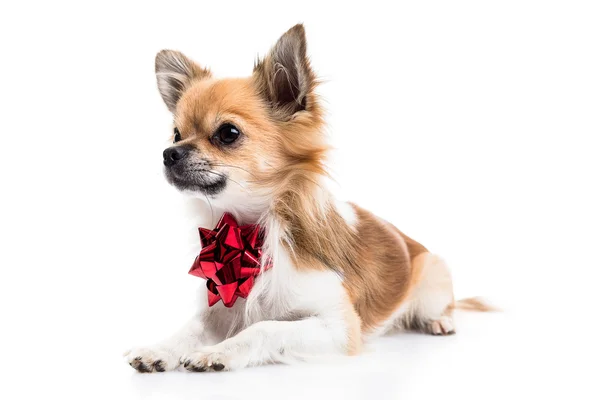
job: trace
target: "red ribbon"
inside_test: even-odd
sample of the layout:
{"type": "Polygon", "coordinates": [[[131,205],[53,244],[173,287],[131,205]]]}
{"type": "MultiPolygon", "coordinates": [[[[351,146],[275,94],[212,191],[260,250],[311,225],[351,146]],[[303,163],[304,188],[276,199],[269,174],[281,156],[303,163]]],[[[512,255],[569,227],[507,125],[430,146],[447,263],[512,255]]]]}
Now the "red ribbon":
{"type": "MultiPolygon", "coordinates": [[[[200,237],[202,248],[200,253],[195,260],[189,274],[207,279],[208,297],[209,306],[213,306],[221,299],[226,307],[232,307],[238,297],[247,298],[254,284],[255,277],[261,272],[260,263],[262,255],[263,233],[258,225],[245,225],[239,226],[232,214],[224,213],[214,230],[199,228],[200,237]]],[[[264,268],[270,268],[270,262],[264,268]]]]}

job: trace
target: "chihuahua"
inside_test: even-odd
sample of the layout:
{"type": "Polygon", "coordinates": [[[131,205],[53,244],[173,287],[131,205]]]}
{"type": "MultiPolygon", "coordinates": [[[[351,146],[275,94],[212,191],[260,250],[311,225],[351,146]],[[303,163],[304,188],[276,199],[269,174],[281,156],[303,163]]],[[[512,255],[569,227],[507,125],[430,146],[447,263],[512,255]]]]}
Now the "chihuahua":
{"type": "Polygon", "coordinates": [[[192,319],[172,337],[154,346],[131,349],[125,356],[131,366],[140,372],[159,372],[184,368],[193,372],[230,370],[276,362],[286,363],[323,356],[357,354],[366,340],[395,330],[412,329],[435,335],[449,335],[455,332],[452,314],[456,308],[484,311],[492,309],[477,298],[455,301],[450,273],[445,262],[391,224],[354,204],[336,201],[321,183],[328,174],[324,163],[328,148],[324,133],[324,115],[316,91],[318,81],[307,56],[305,33],[303,25],[296,25],[286,32],[263,59],[256,62],[251,77],[216,80],[211,72],[177,51],[163,50],[157,54],[155,67],[159,92],[174,117],[173,144],[163,152],[166,179],[178,190],[208,200],[212,206],[230,214],[240,223],[259,226],[263,235],[262,268],[246,298],[237,300],[231,307],[218,302],[209,308],[204,302],[192,319]]]}

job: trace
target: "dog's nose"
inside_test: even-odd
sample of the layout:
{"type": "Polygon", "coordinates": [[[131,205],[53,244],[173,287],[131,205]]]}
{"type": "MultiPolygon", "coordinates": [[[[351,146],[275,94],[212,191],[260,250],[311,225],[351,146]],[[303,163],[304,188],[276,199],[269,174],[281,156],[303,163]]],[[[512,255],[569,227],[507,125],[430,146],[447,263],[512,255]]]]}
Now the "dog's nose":
{"type": "Polygon", "coordinates": [[[163,155],[163,159],[164,165],[169,167],[175,165],[179,161],[183,159],[188,155],[189,149],[183,146],[174,146],[168,148],[164,150],[163,155]]]}

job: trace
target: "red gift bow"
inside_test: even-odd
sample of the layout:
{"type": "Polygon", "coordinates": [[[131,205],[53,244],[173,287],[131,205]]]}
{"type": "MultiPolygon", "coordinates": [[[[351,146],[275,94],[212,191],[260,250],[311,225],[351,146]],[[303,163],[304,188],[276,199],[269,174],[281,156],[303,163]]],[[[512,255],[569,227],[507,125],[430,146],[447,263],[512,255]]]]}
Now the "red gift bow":
{"type": "MultiPolygon", "coordinates": [[[[260,261],[262,256],[263,235],[259,225],[245,225],[239,226],[232,214],[224,213],[214,230],[199,228],[200,237],[202,248],[200,253],[195,260],[189,274],[207,279],[208,297],[209,306],[213,306],[221,299],[226,307],[232,307],[238,297],[247,298],[254,284],[254,279],[261,271],[260,261]]],[[[265,270],[271,267],[270,263],[266,263],[265,270]]]]}

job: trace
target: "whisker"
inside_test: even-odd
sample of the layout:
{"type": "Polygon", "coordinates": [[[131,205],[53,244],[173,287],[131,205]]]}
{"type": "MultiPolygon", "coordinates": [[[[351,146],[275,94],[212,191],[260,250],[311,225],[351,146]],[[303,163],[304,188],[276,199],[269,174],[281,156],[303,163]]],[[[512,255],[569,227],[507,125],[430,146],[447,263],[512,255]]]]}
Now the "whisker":
{"type": "Polygon", "coordinates": [[[224,167],[235,168],[245,171],[245,172],[254,177],[256,177],[257,176],[246,169],[242,167],[233,165],[220,163],[208,160],[204,163],[195,163],[189,164],[193,166],[201,165],[206,166],[207,163],[212,166],[224,167]]]}
{"type": "Polygon", "coordinates": [[[210,207],[211,211],[211,227],[214,223],[215,218],[214,215],[214,211],[211,203],[208,196],[204,193],[203,193],[210,207]]]}
{"type": "MultiPolygon", "coordinates": [[[[246,169],[239,166],[214,162],[210,160],[206,160],[206,162],[202,163],[194,163],[190,165],[202,165],[206,166],[207,163],[212,166],[236,168],[244,171],[256,179],[248,182],[255,183],[261,183],[257,176],[246,169]]],[[[319,183],[309,178],[305,177],[308,181],[324,190],[323,186],[319,183]]],[[[276,168],[266,160],[262,160],[266,165],[275,170],[276,168]]],[[[235,182],[234,180],[223,174],[226,178],[235,182]]],[[[214,171],[206,170],[200,170],[205,171],[215,173],[214,171]]],[[[237,182],[236,182],[240,187],[245,188],[237,182]]]]}
{"type": "Polygon", "coordinates": [[[235,168],[242,170],[246,172],[252,176],[256,176],[244,168],[237,166],[225,164],[217,163],[211,163],[211,165],[222,167],[226,167],[235,168]]]}
{"type": "Polygon", "coordinates": [[[249,193],[247,189],[248,188],[246,188],[238,182],[234,180],[228,176],[224,174],[209,170],[199,170],[199,171],[211,173],[218,176],[223,177],[235,183],[247,193],[249,193]]]}

